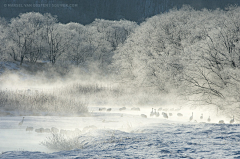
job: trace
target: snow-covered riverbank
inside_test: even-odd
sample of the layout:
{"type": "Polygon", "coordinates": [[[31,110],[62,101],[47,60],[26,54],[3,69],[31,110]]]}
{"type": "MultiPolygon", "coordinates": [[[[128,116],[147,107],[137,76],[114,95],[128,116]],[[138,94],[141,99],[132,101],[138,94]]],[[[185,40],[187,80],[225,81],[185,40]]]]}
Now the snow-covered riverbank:
{"type": "MultiPolygon", "coordinates": [[[[160,117],[142,118],[140,114],[152,110],[145,108],[140,111],[130,111],[130,108],[124,111],[119,111],[118,108],[114,108],[109,112],[99,112],[97,106],[90,109],[92,112],[92,117],[63,117],[27,116],[22,126],[17,125],[22,117],[0,117],[0,139],[1,143],[0,148],[1,153],[0,158],[89,158],[163,158],[205,158],[229,158],[240,157],[240,129],[239,124],[226,124],[204,123],[207,117],[203,118],[203,122],[189,122],[188,119],[191,113],[189,113],[182,117],[176,117],[177,112],[173,112],[173,116],[165,120],[160,114],[160,117]],[[73,150],[69,151],[65,151],[58,149],[49,149],[41,143],[52,142],[48,139],[54,139],[51,133],[38,133],[34,131],[24,131],[29,125],[35,129],[40,128],[49,128],[54,127],[61,129],[73,131],[77,128],[82,132],[75,139],[79,141],[75,144],[81,144],[82,149],[73,149],[81,146],[72,144],[73,150]],[[92,126],[92,129],[85,129],[92,126]]],[[[65,139],[65,143],[72,142],[65,139]]]]}

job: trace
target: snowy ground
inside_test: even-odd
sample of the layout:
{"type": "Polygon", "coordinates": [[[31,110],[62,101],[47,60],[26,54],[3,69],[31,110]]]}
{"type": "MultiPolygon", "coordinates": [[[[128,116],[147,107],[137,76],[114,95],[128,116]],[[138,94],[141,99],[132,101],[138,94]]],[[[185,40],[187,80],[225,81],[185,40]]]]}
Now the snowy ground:
{"type": "Polygon", "coordinates": [[[221,118],[212,117],[212,123],[206,123],[209,114],[204,113],[204,118],[200,121],[200,116],[201,112],[194,112],[194,118],[192,122],[188,121],[192,111],[183,111],[183,118],[176,115],[178,112],[173,111],[173,116],[165,120],[161,114],[160,117],[149,117],[151,108],[141,108],[141,111],[131,111],[129,107],[127,110],[119,111],[119,107],[114,108],[109,112],[105,111],[99,112],[97,107],[89,107],[91,113],[92,111],[92,117],[72,117],[26,116],[22,126],[17,125],[23,117],[0,117],[0,158],[240,158],[240,129],[239,124],[229,124],[229,119],[224,119],[227,124],[215,124],[221,118]],[[24,129],[29,126],[35,127],[33,129],[42,128],[48,128],[55,127],[59,129],[70,130],[74,130],[77,128],[82,131],[76,139],[82,148],[80,149],[74,149],[70,151],[65,151],[58,149],[49,149],[41,143],[50,140],[46,137],[52,137],[52,133],[37,133],[34,131],[28,132],[24,129]],[[148,118],[142,118],[140,114],[146,114],[148,118]],[[97,127],[91,129],[85,130],[88,126],[97,127]]]}

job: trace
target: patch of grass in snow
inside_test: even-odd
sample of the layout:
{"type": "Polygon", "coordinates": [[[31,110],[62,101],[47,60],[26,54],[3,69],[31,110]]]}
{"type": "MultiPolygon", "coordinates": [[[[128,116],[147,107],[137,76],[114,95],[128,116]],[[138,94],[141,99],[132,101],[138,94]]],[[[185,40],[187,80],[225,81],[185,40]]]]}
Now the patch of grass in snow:
{"type": "Polygon", "coordinates": [[[0,112],[4,113],[9,112],[14,112],[15,115],[39,115],[43,113],[45,113],[45,115],[78,115],[82,113],[86,113],[88,112],[87,103],[77,99],[78,98],[73,98],[70,96],[65,96],[61,95],[58,91],[54,92],[34,91],[30,90],[0,90],[0,112]]]}

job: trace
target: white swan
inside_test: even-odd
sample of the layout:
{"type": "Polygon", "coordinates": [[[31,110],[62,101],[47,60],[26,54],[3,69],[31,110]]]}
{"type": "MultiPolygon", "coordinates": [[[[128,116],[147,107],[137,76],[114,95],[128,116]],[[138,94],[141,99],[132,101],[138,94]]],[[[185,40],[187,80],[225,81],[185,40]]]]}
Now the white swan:
{"type": "Polygon", "coordinates": [[[192,121],[193,119],[193,113],[192,111],[192,115],[189,119],[189,121],[192,121]]]}
{"type": "Polygon", "coordinates": [[[21,122],[20,121],[18,125],[21,126],[23,124],[24,118],[24,116],[21,122]]]}
{"type": "Polygon", "coordinates": [[[224,120],[220,120],[219,123],[220,124],[224,124],[224,120]]]}
{"type": "Polygon", "coordinates": [[[52,127],[51,130],[51,132],[55,134],[59,132],[59,129],[58,129],[54,127],[52,127]]]}
{"type": "Polygon", "coordinates": [[[168,115],[164,112],[162,112],[162,114],[164,118],[168,118],[168,115]]]}
{"type": "Polygon", "coordinates": [[[131,109],[131,110],[136,111],[140,111],[140,108],[136,108],[134,107],[132,108],[131,109]]]}
{"type": "Polygon", "coordinates": [[[233,124],[234,122],[234,117],[233,115],[233,119],[230,120],[230,124],[233,124]]]}
{"type": "Polygon", "coordinates": [[[27,126],[26,131],[33,131],[33,127],[28,127],[27,126]]]}
{"type": "Polygon", "coordinates": [[[126,107],[121,107],[123,108],[119,108],[119,111],[126,110],[126,107]]]}
{"type": "Polygon", "coordinates": [[[99,108],[99,111],[105,111],[107,109],[105,108],[99,108]]]}
{"type": "Polygon", "coordinates": [[[150,114],[150,116],[154,116],[155,114],[153,111],[153,107],[152,110],[150,114]]]}
{"type": "Polygon", "coordinates": [[[210,116],[209,116],[207,120],[209,123],[211,121],[210,116]]]}
{"type": "Polygon", "coordinates": [[[40,129],[35,129],[35,132],[39,133],[43,133],[44,132],[44,128],[38,128],[40,129]]]}
{"type": "Polygon", "coordinates": [[[178,116],[180,117],[184,115],[181,113],[177,113],[177,117],[178,116]]]}
{"type": "Polygon", "coordinates": [[[203,119],[203,114],[201,114],[200,119],[203,119]]]}

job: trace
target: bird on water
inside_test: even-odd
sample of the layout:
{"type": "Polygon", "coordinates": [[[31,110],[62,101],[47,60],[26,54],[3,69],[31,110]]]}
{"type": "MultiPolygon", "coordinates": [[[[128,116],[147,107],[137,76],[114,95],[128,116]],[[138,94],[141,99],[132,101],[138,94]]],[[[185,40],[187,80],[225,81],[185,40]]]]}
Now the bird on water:
{"type": "Polygon", "coordinates": [[[210,116],[209,116],[207,121],[210,122],[211,121],[210,116]]]}
{"type": "Polygon", "coordinates": [[[21,126],[23,124],[24,118],[24,116],[21,122],[19,122],[19,126],[21,126]]]}
{"type": "Polygon", "coordinates": [[[230,124],[233,124],[234,122],[234,117],[233,115],[233,119],[230,120],[230,124]]]}
{"type": "Polygon", "coordinates": [[[189,119],[191,122],[193,119],[193,113],[192,111],[192,115],[189,119]]]}

